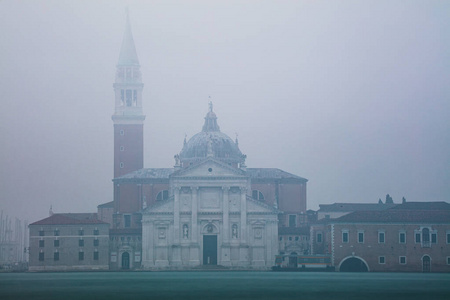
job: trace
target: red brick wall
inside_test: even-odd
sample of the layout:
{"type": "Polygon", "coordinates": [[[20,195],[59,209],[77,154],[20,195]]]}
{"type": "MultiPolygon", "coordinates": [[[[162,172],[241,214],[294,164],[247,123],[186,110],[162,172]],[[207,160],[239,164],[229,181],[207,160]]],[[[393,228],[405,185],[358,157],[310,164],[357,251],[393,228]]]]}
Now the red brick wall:
{"type": "Polygon", "coordinates": [[[128,125],[114,124],[114,178],[116,178],[136,170],[143,168],[143,125],[128,125]],[[124,146],[124,150],[120,151],[120,146],[124,146]],[[125,131],[123,135],[120,134],[121,130],[125,131]],[[120,168],[121,161],[123,164],[123,168],[120,168]]]}

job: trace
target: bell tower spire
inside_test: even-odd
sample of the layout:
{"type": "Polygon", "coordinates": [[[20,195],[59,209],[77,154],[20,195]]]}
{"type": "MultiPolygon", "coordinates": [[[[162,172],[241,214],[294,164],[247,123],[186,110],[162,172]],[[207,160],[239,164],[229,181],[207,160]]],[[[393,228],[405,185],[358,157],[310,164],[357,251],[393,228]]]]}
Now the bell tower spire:
{"type": "Polygon", "coordinates": [[[115,111],[112,117],[114,128],[114,178],[118,177],[133,171],[143,168],[143,125],[145,118],[142,108],[142,94],[143,86],[141,75],[139,62],[132,33],[128,11],[127,10],[125,29],[118,62],[116,68],[115,82],[113,86],[115,94],[115,111]]]}

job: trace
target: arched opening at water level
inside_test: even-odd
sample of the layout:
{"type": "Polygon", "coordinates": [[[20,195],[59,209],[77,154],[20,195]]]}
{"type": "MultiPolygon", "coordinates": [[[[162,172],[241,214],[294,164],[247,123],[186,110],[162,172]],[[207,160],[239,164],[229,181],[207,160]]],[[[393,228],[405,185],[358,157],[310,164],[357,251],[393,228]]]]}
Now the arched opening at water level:
{"type": "Polygon", "coordinates": [[[350,257],[341,262],[339,270],[341,272],[368,272],[368,267],[366,263],[361,259],[356,257],[350,257]]]}

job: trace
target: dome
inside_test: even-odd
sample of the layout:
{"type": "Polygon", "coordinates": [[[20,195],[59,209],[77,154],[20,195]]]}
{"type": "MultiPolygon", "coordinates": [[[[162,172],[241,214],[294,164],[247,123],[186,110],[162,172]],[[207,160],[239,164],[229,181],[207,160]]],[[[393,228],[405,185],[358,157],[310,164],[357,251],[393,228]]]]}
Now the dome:
{"type": "Polygon", "coordinates": [[[237,141],[233,141],[229,136],[221,132],[217,122],[217,118],[212,109],[212,103],[210,103],[209,111],[206,116],[204,125],[201,132],[196,134],[185,143],[181,152],[180,153],[180,159],[184,166],[188,165],[193,162],[209,157],[213,157],[234,165],[236,165],[242,162],[244,157],[239,149],[237,141]]]}

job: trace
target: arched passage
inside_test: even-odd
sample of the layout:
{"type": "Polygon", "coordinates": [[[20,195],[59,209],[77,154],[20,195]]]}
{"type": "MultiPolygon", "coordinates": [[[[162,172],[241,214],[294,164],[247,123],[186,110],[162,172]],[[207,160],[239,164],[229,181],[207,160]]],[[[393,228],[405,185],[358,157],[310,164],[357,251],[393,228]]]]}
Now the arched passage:
{"type": "Polygon", "coordinates": [[[351,257],[344,259],[341,263],[339,269],[340,272],[368,272],[368,267],[366,263],[361,259],[357,257],[351,257]]]}

